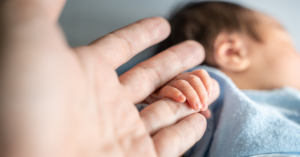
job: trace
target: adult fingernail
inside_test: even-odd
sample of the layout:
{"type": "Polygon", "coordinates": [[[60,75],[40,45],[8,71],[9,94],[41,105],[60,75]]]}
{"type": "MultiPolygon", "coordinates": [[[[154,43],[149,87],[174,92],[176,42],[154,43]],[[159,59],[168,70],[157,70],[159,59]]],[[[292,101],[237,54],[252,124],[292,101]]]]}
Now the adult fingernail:
{"type": "Polygon", "coordinates": [[[210,90],[209,93],[209,99],[211,96],[212,92],[210,90]]]}

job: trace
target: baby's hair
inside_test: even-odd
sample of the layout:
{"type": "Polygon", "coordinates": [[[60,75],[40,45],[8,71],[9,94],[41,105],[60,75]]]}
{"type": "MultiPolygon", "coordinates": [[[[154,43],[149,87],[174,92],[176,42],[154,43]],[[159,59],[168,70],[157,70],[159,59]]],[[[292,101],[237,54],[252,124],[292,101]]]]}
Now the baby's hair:
{"type": "MultiPolygon", "coordinates": [[[[221,32],[233,33],[231,32],[245,33],[256,41],[260,42],[261,38],[258,33],[256,25],[257,23],[257,19],[253,11],[244,7],[234,4],[226,2],[194,2],[186,5],[172,15],[169,21],[171,26],[171,33],[169,37],[161,43],[159,45],[157,51],[158,53],[172,46],[182,42],[186,40],[193,40],[197,41],[202,44],[205,50],[207,56],[212,54],[214,46],[214,42],[216,38],[221,32]]],[[[210,65],[209,64],[204,61],[204,64],[210,65]]]]}

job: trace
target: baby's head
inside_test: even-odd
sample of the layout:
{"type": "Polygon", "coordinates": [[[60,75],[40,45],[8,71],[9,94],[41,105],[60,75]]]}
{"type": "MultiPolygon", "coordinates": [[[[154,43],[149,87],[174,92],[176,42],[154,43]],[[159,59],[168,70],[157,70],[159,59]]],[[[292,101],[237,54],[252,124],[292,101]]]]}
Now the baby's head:
{"type": "Polygon", "coordinates": [[[189,39],[198,41],[203,45],[206,55],[204,64],[217,68],[229,76],[240,89],[270,89],[279,88],[285,86],[292,86],[300,89],[300,56],[296,51],[288,34],[277,21],[266,15],[235,4],[224,2],[201,2],[199,3],[193,3],[189,4],[174,14],[170,20],[171,28],[171,33],[169,37],[159,45],[159,51],[163,50],[169,47],[189,39]]]}

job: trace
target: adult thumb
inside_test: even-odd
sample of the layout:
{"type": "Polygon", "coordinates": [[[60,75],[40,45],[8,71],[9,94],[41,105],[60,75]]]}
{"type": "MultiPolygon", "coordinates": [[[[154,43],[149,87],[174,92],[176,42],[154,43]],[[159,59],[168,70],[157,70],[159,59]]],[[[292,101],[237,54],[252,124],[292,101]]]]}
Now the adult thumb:
{"type": "Polygon", "coordinates": [[[9,13],[10,17],[16,20],[20,20],[22,21],[39,17],[43,16],[42,17],[56,23],[57,22],[63,8],[65,4],[66,0],[3,0],[0,4],[1,5],[1,9],[5,14],[9,13]]]}

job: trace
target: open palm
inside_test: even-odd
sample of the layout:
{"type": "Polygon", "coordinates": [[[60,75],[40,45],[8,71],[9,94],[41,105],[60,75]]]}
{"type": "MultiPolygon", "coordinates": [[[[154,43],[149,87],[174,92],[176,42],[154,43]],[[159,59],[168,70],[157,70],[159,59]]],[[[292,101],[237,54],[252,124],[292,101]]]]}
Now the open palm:
{"type": "Polygon", "coordinates": [[[204,56],[202,47],[198,43],[190,41],[177,45],[154,57],[138,65],[118,78],[115,69],[142,50],[166,38],[170,30],[168,23],[163,18],[153,18],[145,19],[102,37],[91,44],[73,49],[68,47],[57,23],[60,11],[63,6],[63,1],[59,0],[48,1],[38,0],[6,0],[1,3],[1,59],[1,114],[3,122],[1,128],[2,144],[6,146],[1,152],[6,156],[103,156],[177,156],[183,153],[203,135],[206,124],[205,118],[184,104],[179,104],[167,99],[158,101],[139,114],[134,105],[144,99],[150,94],[178,74],[200,63],[204,56]]]}

